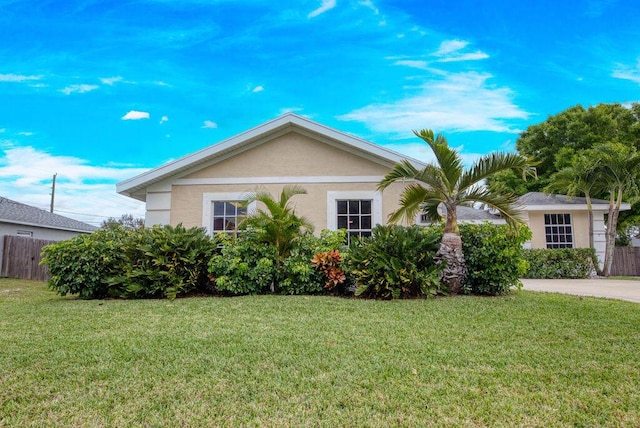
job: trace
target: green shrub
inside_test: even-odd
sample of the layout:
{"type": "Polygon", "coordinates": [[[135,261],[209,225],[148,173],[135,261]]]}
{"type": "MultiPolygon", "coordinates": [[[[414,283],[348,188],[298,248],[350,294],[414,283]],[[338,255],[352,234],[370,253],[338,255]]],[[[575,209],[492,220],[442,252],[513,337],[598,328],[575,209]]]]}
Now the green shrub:
{"type": "Polygon", "coordinates": [[[467,276],[465,280],[466,291],[474,294],[489,295],[499,295],[508,292],[511,287],[522,287],[519,279],[527,270],[528,264],[523,255],[523,244],[532,237],[530,230],[525,225],[514,228],[504,225],[498,225],[486,222],[481,224],[474,224],[464,223],[459,225],[467,267],[467,276]]]}
{"type": "Polygon", "coordinates": [[[529,268],[523,276],[526,278],[547,279],[574,278],[588,278],[594,273],[594,260],[596,260],[595,250],[591,248],[566,248],[562,249],[528,249],[524,251],[524,256],[529,264],[529,268]]]}
{"type": "Polygon", "coordinates": [[[378,226],[372,230],[372,237],[352,241],[347,260],[347,274],[356,285],[356,296],[371,298],[389,299],[433,296],[439,292],[439,275],[441,270],[432,259],[438,248],[441,234],[436,231],[415,226],[410,227],[396,226],[378,226]]]}
{"type": "Polygon", "coordinates": [[[97,231],[90,235],[84,235],[45,247],[43,261],[52,276],[48,286],[62,295],[77,294],[82,298],[99,298],[110,297],[131,298],[166,297],[170,298],[196,291],[205,291],[208,282],[207,263],[216,248],[215,242],[208,237],[202,228],[186,228],[180,226],[158,226],[137,230],[116,227],[97,231]]]}
{"type": "Polygon", "coordinates": [[[207,264],[216,249],[216,241],[211,239],[203,228],[193,227],[188,229],[183,226],[156,225],[151,228],[141,229],[131,234],[123,244],[123,249],[127,261],[121,274],[112,277],[109,281],[114,287],[123,288],[120,297],[129,298],[153,298],[166,297],[172,299],[179,295],[206,291],[209,282],[207,264]]]}
{"type": "Polygon", "coordinates": [[[123,243],[134,232],[123,228],[119,227],[106,230],[100,230],[88,235],[80,235],[71,239],[48,245],[42,250],[43,256],[41,264],[45,264],[51,277],[47,286],[62,296],[69,294],[75,294],[84,299],[92,299],[118,296],[122,289],[112,287],[109,283],[110,278],[121,271],[126,263],[126,257],[122,250],[123,243]]]}
{"type": "Polygon", "coordinates": [[[276,257],[275,247],[259,241],[258,237],[248,229],[236,238],[225,234],[218,234],[220,249],[218,254],[213,255],[208,264],[209,273],[215,282],[215,288],[220,292],[234,295],[245,294],[254,294],[267,292],[274,284],[276,277],[275,261],[276,257]]]}
{"type": "Polygon", "coordinates": [[[278,266],[275,246],[263,242],[261,236],[248,229],[237,238],[222,237],[220,254],[213,256],[209,264],[209,272],[215,280],[217,290],[231,294],[254,294],[272,292],[283,294],[315,294],[324,292],[324,276],[313,268],[311,261],[316,253],[342,247],[344,240],[344,231],[334,231],[322,230],[320,238],[308,233],[296,239],[287,257],[278,266]]]}

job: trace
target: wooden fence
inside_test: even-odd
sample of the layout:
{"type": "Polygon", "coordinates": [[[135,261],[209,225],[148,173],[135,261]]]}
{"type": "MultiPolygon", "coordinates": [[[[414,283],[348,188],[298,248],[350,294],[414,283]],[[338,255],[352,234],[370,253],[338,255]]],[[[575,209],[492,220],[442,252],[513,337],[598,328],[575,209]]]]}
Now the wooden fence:
{"type": "Polygon", "coordinates": [[[46,281],[50,278],[44,266],[40,266],[42,248],[47,245],[56,242],[48,240],[36,239],[20,236],[5,235],[3,241],[3,251],[2,268],[0,272],[0,276],[12,278],[28,279],[46,281]]]}
{"type": "Polygon", "coordinates": [[[614,250],[614,254],[611,271],[611,275],[618,276],[624,275],[625,276],[640,276],[640,247],[616,247],[614,250]]]}

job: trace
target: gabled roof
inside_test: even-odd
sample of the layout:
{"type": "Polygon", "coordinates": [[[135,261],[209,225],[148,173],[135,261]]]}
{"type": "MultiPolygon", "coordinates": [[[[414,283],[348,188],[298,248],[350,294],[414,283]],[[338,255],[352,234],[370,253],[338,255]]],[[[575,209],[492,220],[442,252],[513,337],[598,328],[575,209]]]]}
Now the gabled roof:
{"type": "Polygon", "coordinates": [[[77,232],[83,232],[83,233],[96,231],[98,228],[94,226],[72,219],[56,214],[45,211],[35,207],[23,204],[0,196],[0,222],[30,226],[42,227],[46,228],[77,232]]]}
{"type": "MultiPolygon", "coordinates": [[[[561,209],[570,210],[587,210],[587,203],[585,197],[572,197],[564,195],[551,195],[540,192],[530,192],[520,197],[519,200],[522,205],[524,210],[532,211],[550,209],[557,210],[561,209]]],[[[600,199],[591,199],[592,206],[594,210],[608,210],[609,205],[609,201],[600,199]]],[[[623,203],[620,210],[629,210],[631,206],[627,203],[623,203]]]]}
{"type": "Polygon", "coordinates": [[[225,140],[141,174],[116,184],[116,189],[118,193],[144,201],[146,197],[144,189],[150,185],[201,166],[202,167],[241,151],[258,145],[290,132],[295,131],[338,147],[349,152],[386,164],[390,163],[394,164],[406,159],[419,168],[423,168],[425,164],[417,160],[343,132],[334,129],[292,113],[287,113],[272,120],[225,140]]]}

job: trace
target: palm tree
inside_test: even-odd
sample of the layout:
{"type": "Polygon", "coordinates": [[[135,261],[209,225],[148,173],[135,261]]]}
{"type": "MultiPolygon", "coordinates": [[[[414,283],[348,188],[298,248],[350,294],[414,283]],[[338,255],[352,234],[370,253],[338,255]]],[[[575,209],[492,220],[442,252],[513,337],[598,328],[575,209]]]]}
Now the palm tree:
{"type": "Polygon", "coordinates": [[[640,190],[638,182],[640,175],[640,154],[634,147],[614,142],[609,142],[598,146],[590,150],[588,155],[594,159],[594,169],[609,196],[609,207],[607,221],[605,258],[602,275],[610,276],[614,253],[615,241],[618,217],[623,198],[634,198],[640,194],[640,190]]]}
{"type": "MultiPolygon", "coordinates": [[[[601,179],[599,171],[595,168],[596,161],[590,156],[585,154],[575,155],[570,164],[551,175],[549,184],[544,188],[545,192],[554,193],[562,193],[568,196],[577,196],[580,194],[584,194],[587,206],[589,229],[589,244],[590,248],[594,248],[594,232],[592,199],[592,195],[597,194],[603,191],[603,180],[601,179]]],[[[598,274],[603,274],[596,259],[594,259],[594,266],[598,274]]]]}
{"type": "MultiPolygon", "coordinates": [[[[259,209],[245,218],[238,226],[242,229],[252,229],[260,241],[274,246],[276,250],[276,260],[277,272],[281,271],[282,265],[294,246],[296,239],[302,235],[313,231],[313,227],[306,217],[296,215],[295,210],[290,204],[290,199],[294,196],[308,193],[302,187],[295,185],[287,185],[283,189],[278,200],[270,193],[264,189],[248,194],[244,201],[245,207],[254,202],[260,202],[266,207],[266,211],[259,209]]],[[[275,283],[271,284],[271,291],[275,292],[275,283]]]]}
{"type": "Polygon", "coordinates": [[[484,179],[501,171],[512,170],[521,170],[524,176],[536,174],[531,162],[522,155],[510,153],[494,153],[481,157],[468,169],[464,169],[462,159],[458,152],[450,147],[445,137],[440,134],[434,136],[433,130],[425,129],[414,134],[426,142],[431,148],[436,158],[435,163],[428,164],[422,169],[417,169],[407,159],[395,165],[379,184],[379,190],[383,190],[393,183],[408,180],[413,181],[405,187],[400,197],[400,208],[390,215],[389,222],[394,223],[406,217],[411,222],[420,211],[431,221],[441,221],[442,217],[437,209],[441,204],[446,210],[446,219],[444,232],[436,258],[446,263],[441,280],[451,294],[458,294],[462,289],[466,268],[457,219],[457,206],[471,206],[475,203],[480,203],[499,212],[511,226],[522,222],[517,207],[517,198],[515,194],[487,188],[482,183],[484,179]]]}

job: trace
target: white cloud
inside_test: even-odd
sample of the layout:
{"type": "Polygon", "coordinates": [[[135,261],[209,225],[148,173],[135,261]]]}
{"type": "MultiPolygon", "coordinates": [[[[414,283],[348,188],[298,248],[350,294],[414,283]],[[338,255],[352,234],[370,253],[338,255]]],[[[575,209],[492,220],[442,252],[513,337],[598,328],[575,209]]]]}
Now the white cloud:
{"type": "Polygon", "coordinates": [[[65,95],[69,95],[72,93],[84,93],[98,89],[98,85],[80,84],[74,84],[66,87],[60,90],[60,92],[64,93],[65,95]]]}
{"type": "Polygon", "coordinates": [[[322,0],[321,6],[311,12],[306,16],[309,18],[313,18],[322,14],[332,9],[336,6],[336,0],[322,0]]]}
{"type": "Polygon", "coordinates": [[[112,85],[115,83],[123,81],[123,78],[119,76],[115,76],[117,77],[100,78],[101,83],[111,86],[112,85]]]}
{"type": "Polygon", "coordinates": [[[217,123],[209,120],[205,120],[201,128],[210,129],[214,129],[218,127],[217,123]]]}
{"type": "Polygon", "coordinates": [[[8,74],[0,74],[0,82],[21,82],[39,80],[43,77],[40,75],[21,75],[10,73],[8,74]]]}
{"type": "Polygon", "coordinates": [[[168,121],[169,120],[168,116],[162,116],[162,117],[159,123],[162,124],[168,121]]]}
{"type": "Polygon", "coordinates": [[[362,0],[364,1],[359,1],[358,4],[368,8],[372,10],[373,11],[375,15],[378,15],[379,14],[379,10],[378,9],[373,3],[371,0],[362,0]]]}
{"type": "Polygon", "coordinates": [[[303,111],[303,107],[284,107],[279,110],[278,115],[282,115],[286,113],[294,113],[298,112],[303,111]]]}
{"type": "Polygon", "coordinates": [[[439,59],[438,62],[448,62],[469,61],[480,60],[489,58],[489,55],[481,51],[477,51],[475,52],[457,55],[452,56],[439,59]]]}
{"type": "Polygon", "coordinates": [[[32,132],[24,131],[22,132],[18,132],[18,135],[23,136],[31,136],[35,134],[32,132]]]}
{"type": "Polygon", "coordinates": [[[475,131],[487,131],[516,133],[521,131],[510,122],[528,119],[529,114],[513,103],[513,93],[509,88],[491,86],[488,82],[492,76],[485,73],[468,72],[444,74],[442,78],[427,80],[413,94],[394,102],[369,105],[338,117],[341,120],[351,120],[365,123],[372,130],[403,137],[410,136],[413,129],[433,128],[438,132],[475,131]]]}
{"type": "Polygon", "coordinates": [[[629,80],[636,83],[640,84],[640,59],[635,68],[626,66],[622,64],[617,64],[615,69],[612,73],[612,77],[620,79],[629,80]]]}
{"type": "Polygon", "coordinates": [[[439,56],[443,56],[460,50],[465,48],[470,42],[459,40],[444,40],[440,45],[439,49],[432,55],[439,56]]]}
{"type": "Polygon", "coordinates": [[[431,55],[440,58],[436,62],[448,62],[469,61],[480,60],[489,58],[489,55],[479,50],[474,52],[469,52],[465,53],[460,51],[469,45],[469,41],[457,40],[445,40],[440,45],[438,50],[431,55]]]}
{"type": "MultiPolygon", "coordinates": [[[[386,144],[383,146],[402,155],[403,155],[413,158],[425,163],[435,162],[436,160],[432,150],[426,143],[421,143],[419,139],[416,137],[417,142],[401,144],[386,144]]],[[[461,157],[465,166],[471,165],[485,154],[477,153],[464,153],[464,146],[455,147],[461,157]]]]}
{"type": "Polygon", "coordinates": [[[399,60],[394,63],[394,65],[396,65],[405,66],[413,68],[421,69],[425,70],[428,69],[428,62],[423,60],[399,60]]]}
{"type": "Polygon", "coordinates": [[[145,112],[132,110],[127,113],[120,119],[125,120],[132,120],[149,119],[151,115],[147,112],[145,112]]]}
{"type": "Polygon", "coordinates": [[[260,85],[261,86],[257,86],[251,91],[254,93],[262,92],[264,89],[264,87],[260,85]]]}
{"type": "Polygon", "coordinates": [[[50,203],[50,191],[53,174],[57,172],[55,202],[55,212],[65,216],[98,225],[107,217],[119,217],[123,214],[130,213],[136,217],[144,217],[144,204],[117,194],[115,190],[115,183],[147,171],[147,169],[119,165],[99,166],[90,165],[86,160],[74,157],[53,155],[29,146],[20,147],[10,142],[0,140],[0,185],[3,189],[2,196],[47,210],[50,203]]]}

